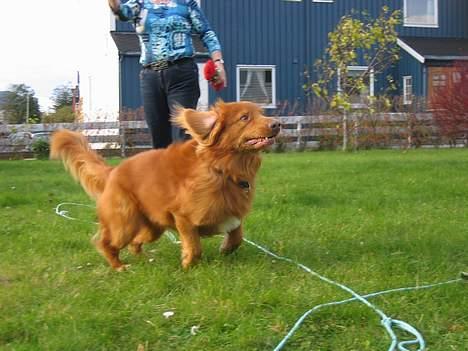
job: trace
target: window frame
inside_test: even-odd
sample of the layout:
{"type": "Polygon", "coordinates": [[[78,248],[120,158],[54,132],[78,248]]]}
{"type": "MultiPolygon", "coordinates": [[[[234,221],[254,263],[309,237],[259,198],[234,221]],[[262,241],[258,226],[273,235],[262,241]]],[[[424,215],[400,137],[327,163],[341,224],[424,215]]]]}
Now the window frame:
{"type": "MultiPolygon", "coordinates": [[[[367,96],[374,96],[375,74],[373,67],[370,71],[369,76],[369,95],[367,96]]],[[[367,66],[347,66],[347,70],[348,76],[350,71],[366,71],[370,68],[367,66]]],[[[338,71],[337,80],[337,89],[339,93],[343,91],[341,85],[341,73],[339,69],[338,71]]],[[[352,103],[350,108],[363,108],[367,107],[367,104],[363,103],[352,103]]]]}
{"type": "Polygon", "coordinates": [[[408,7],[407,5],[409,0],[404,0],[403,5],[403,26],[406,27],[411,27],[432,28],[439,28],[439,0],[434,0],[434,21],[435,23],[426,24],[416,23],[412,23],[407,21],[408,13],[408,7]]]}
{"type": "Polygon", "coordinates": [[[263,108],[268,109],[273,109],[277,108],[276,103],[276,65],[259,65],[237,64],[236,67],[236,101],[241,101],[240,96],[240,73],[242,69],[271,69],[272,81],[272,89],[271,104],[262,104],[255,102],[263,108]]]}
{"type": "Polygon", "coordinates": [[[410,105],[412,104],[413,88],[413,77],[411,76],[403,76],[403,105],[410,105]],[[407,82],[410,81],[411,81],[411,86],[410,84],[411,90],[411,94],[408,98],[408,87],[407,82]]]}

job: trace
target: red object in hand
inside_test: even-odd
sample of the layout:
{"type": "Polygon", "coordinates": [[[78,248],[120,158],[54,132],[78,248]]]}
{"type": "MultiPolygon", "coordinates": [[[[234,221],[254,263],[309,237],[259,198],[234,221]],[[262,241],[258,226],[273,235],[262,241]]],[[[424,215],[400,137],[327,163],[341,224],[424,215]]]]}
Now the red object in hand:
{"type": "Polygon", "coordinates": [[[211,85],[215,91],[219,91],[224,88],[224,83],[223,81],[219,81],[219,74],[215,64],[213,60],[210,59],[205,63],[204,68],[204,76],[207,81],[209,81],[211,85]]]}

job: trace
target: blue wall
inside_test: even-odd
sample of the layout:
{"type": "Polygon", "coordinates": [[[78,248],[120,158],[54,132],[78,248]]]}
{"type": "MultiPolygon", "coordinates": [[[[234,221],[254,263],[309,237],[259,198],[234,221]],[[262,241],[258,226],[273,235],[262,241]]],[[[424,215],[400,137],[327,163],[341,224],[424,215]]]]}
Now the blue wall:
{"type": "Polygon", "coordinates": [[[120,64],[120,74],[121,84],[120,84],[122,88],[120,94],[120,106],[124,107],[128,109],[134,109],[139,108],[142,104],[140,95],[139,76],[141,67],[139,63],[139,56],[127,56],[121,57],[120,64]]]}
{"type": "MultiPolygon", "coordinates": [[[[321,57],[328,43],[328,33],[334,29],[340,18],[356,9],[360,11],[366,10],[372,15],[378,15],[384,4],[393,9],[403,9],[403,0],[336,0],[332,3],[315,3],[310,0],[304,0],[300,2],[289,2],[281,0],[201,0],[203,10],[222,43],[228,77],[229,87],[217,95],[210,89],[210,102],[219,97],[231,101],[236,99],[236,64],[276,65],[276,90],[277,104],[288,100],[290,104],[296,101],[302,102],[305,98],[302,86],[304,82],[303,73],[307,67],[312,70],[314,61],[321,57]]],[[[400,26],[399,33],[403,36],[447,37],[461,37],[468,38],[468,0],[439,0],[439,28],[416,28],[400,26]]],[[[140,106],[137,69],[139,69],[137,59],[133,57],[125,57],[121,66],[122,72],[123,94],[122,105],[129,107],[140,106]]],[[[391,71],[401,85],[401,75],[412,75],[415,83],[415,93],[423,93],[422,65],[406,54],[402,52],[402,61],[391,71]]],[[[127,31],[133,29],[129,23],[117,22],[117,30],[127,31]]],[[[375,89],[381,87],[378,82],[375,89]]]]}
{"type": "Polygon", "coordinates": [[[423,64],[422,64],[403,50],[400,50],[400,60],[398,64],[398,83],[401,89],[400,92],[400,96],[402,93],[403,76],[412,76],[413,84],[413,95],[420,96],[425,96],[425,90],[424,86],[425,84],[423,76],[423,64]]]}
{"type": "MultiPolygon", "coordinates": [[[[231,87],[220,95],[226,100],[236,100],[236,64],[261,64],[276,65],[277,83],[276,91],[278,102],[286,100],[290,102],[303,99],[304,95],[302,89],[303,79],[302,75],[306,67],[313,68],[313,64],[323,53],[328,43],[328,33],[334,29],[340,18],[356,9],[360,11],[365,10],[371,15],[377,16],[385,4],[392,9],[403,9],[403,0],[337,0],[333,3],[315,3],[310,0],[299,2],[290,2],[279,0],[202,0],[203,9],[222,42],[231,87]]],[[[448,37],[468,37],[468,0],[439,0],[439,28],[417,28],[400,26],[399,33],[403,36],[448,37]]],[[[420,68],[413,65],[416,82],[422,82],[422,78],[418,76],[420,68]]],[[[408,67],[410,59],[406,57],[402,66],[408,67]]],[[[392,70],[398,79],[399,70],[392,70]]],[[[422,92],[422,85],[417,90],[422,92]]]]}

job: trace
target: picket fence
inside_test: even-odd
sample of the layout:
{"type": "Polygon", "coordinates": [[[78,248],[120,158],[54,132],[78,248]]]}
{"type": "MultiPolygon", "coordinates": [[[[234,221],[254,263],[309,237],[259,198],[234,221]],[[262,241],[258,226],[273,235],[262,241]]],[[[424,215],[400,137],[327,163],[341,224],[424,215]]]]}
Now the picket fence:
{"type": "MultiPolygon", "coordinates": [[[[125,157],[150,148],[151,144],[147,124],[143,121],[116,121],[110,122],[102,121],[99,122],[35,124],[9,125],[0,125],[0,158],[20,158],[33,156],[32,146],[38,135],[46,139],[49,134],[58,129],[64,128],[83,132],[87,137],[93,148],[106,156],[115,155],[125,157]]],[[[349,116],[347,126],[349,144],[351,148],[369,148],[373,147],[392,148],[425,147],[465,145],[465,140],[453,140],[449,142],[440,137],[430,113],[416,114],[394,113],[373,114],[375,115],[354,114],[349,116]]],[[[276,117],[282,123],[282,131],[273,150],[333,149],[340,147],[343,139],[343,125],[341,116],[325,115],[293,116],[276,117]]]]}

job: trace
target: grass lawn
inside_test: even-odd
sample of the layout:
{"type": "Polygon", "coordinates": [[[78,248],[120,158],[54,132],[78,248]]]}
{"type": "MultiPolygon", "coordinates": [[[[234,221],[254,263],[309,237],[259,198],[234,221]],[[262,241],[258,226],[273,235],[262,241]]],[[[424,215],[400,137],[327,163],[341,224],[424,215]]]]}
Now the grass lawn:
{"type": "MultiPolygon", "coordinates": [[[[124,259],[132,264],[130,272],[113,273],[89,242],[96,229],[94,224],[65,220],[54,213],[55,205],[64,201],[92,204],[80,187],[74,183],[57,161],[0,161],[0,350],[171,350],[273,350],[302,313],[318,304],[350,297],[346,293],[315,278],[287,263],[274,260],[246,243],[233,256],[221,257],[217,251],[221,239],[217,237],[203,240],[204,256],[200,265],[186,272],[179,267],[179,247],[165,238],[146,247],[147,257],[133,257],[124,252],[124,259]],[[175,312],[170,319],[162,315],[167,311],[175,312]],[[199,327],[196,335],[190,334],[193,326],[199,327]]],[[[346,284],[361,294],[387,289],[456,279],[460,271],[468,270],[468,150],[419,150],[409,152],[391,151],[267,154],[260,172],[254,209],[245,223],[246,237],[278,253],[294,259],[328,277],[346,284]]],[[[422,332],[431,351],[468,350],[468,284],[458,283],[427,290],[387,295],[371,300],[391,317],[408,322],[422,332]]],[[[390,343],[377,314],[355,302],[344,306],[326,308],[309,317],[283,350],[387,350],[390,343]]],[[[74,208],[72,215],[94,222],[93,209],[74,208]]]]}

